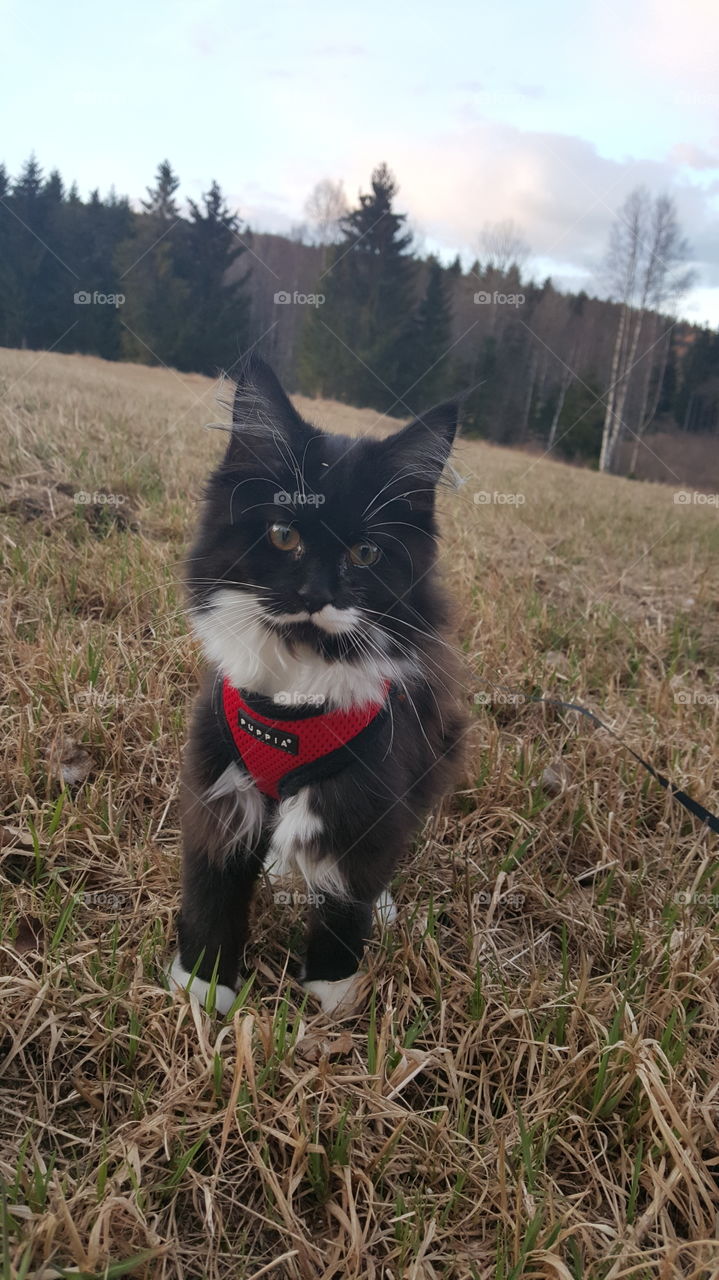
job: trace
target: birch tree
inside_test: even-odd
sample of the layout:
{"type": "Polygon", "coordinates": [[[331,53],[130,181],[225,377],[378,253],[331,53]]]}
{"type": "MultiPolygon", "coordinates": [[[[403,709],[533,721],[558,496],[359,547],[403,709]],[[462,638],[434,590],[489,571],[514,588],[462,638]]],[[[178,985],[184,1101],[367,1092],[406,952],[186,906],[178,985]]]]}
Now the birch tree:
{"type": "MultiPolygon", "coordinates": [[[[638,357],[641,337],[651,311],[672,311],[694,277],[684,266],[689,250],[678,223],[674,200],[665,194],[653,197],[642,187],[629,194],[612,227],[605,270],[611,298],[619,303],[619,315],[610,371],[610,383],[605,400],[605,414],[599,467],[600,471],[611,471],[615,465],[617,446],[625,424],[624,417],[634,369],[644,358],[653,358],[651,345],[638,357]]],[[[637,423],[640,432],[644,429],[641,421],[637,423]]]]}
{"type": "Polygon", "coordinates": [[[504,275],[513,265],[519,268],[523,266],[530,252],[529,246],[523,237],[520,229],[511,218],[484,224],[479,237],[479,243],[485,257],[486,269],[504,275]]]}
{"type": "Polygon", "coordinates": [[[337,243],[342,237],[342,219],[350,212],[342,181],[335,182],[330,179],[322,179],[315,186],[305,202],[304,211],[314,245],[325,247],[337,243]]]}

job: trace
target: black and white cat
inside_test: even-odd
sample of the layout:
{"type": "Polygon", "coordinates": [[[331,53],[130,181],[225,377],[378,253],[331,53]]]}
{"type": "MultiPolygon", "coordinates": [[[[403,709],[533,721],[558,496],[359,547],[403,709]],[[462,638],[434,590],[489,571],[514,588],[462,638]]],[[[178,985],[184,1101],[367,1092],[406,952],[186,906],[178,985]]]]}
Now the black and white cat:
{"type": "Polygon", "coordinates": [[[458,424],[456,405],[437,407],[387,439],[351,438],[322,432],[301,419],[267,365],[253,358],[237,382],[227,455],[209,480],[199,534],[188,564],[190,616],[211,668],[197,701],[183,768],[183,878],[178,955],[171,969],[172,986],[190,988],[203,999],[215,974],[217,1009],[225,1013],[234,1001],[247,934],[252,894],[260,872],[300,871],[311,906],[301,981],[329,1013],[350,1003],[374,910],[432,805],[448,790],[457,775],[465,726],[456,660],[447,639],[448,609],[437,583],[435,494],[458,424]]]}

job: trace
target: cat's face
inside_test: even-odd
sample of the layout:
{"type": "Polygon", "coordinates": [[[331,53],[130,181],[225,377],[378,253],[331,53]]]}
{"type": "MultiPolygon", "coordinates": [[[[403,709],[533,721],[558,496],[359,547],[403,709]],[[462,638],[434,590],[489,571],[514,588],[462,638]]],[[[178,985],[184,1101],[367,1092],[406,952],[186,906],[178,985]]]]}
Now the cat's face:
{"type": "Polygon", "coordinates": [[[193,610],[207,632],[212,612],[218,625],[235,632],[241,644],[257,629],[284,643],[293,654],[303,646],[329,660],[360,662],[380,654],[405,657],[418,630],[431,624],[431,580],[436,551],[433,496],[456,429],[456,409],[451,405],[435,411],[386,440],[358,439],[325,434],[301,420],[267,367],[255,361],[238,386],[233,412],[233,429],[225,459],[210,479],[200,535],[187,568],[193,610]]]}

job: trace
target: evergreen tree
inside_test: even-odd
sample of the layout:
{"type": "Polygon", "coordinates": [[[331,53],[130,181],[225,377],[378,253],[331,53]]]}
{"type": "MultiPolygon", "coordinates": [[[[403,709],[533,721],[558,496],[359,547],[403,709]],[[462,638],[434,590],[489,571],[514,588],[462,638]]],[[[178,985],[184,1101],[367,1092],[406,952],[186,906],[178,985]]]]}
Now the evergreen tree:
{"type": "Polygon", "coordinates": [[[43,188],[43,176],[42,171],[33,153],[26,162],[19,177],[13,186],[13,195],[19,211],[31,213],[32,207],[39,198],[43,188]]]}
{"type": "Polygon", "coordinates": [[[174,198],[180,184],[180,179],[173,171],[169,161],[165,160],[158,165],[155,187],[147,187],[147,199],[141,202],[143,210],[148,214],[157,218],[160,226],[178,219],[180,215],[178,206],[174,198]]]}
{"type": "Polygon", "coordinates": [[[719,333],[703,327],[695,335],[680,365],[680,389],[675,399],[677,420],[684,430],[705,433],[716,433],[719,429],[719,333]]]}
{"type": "Polygon", "coordinates": [[[40,217],[41,235],[46,247],[41,266],[42,316],[38,318],[33,330],[32,345],[38,347],[51,347],[61,351],[72,351],[77,346],[73,330],[78,319],[78,312],[74,302],[75,291],[80,287],[80,279],[65,236],[64,204],[64,185],[58,170],[53,170],[42,187],[38,210],[40,217]]]}
{"type": "MultiPolygon", "coordinates": [[[[231,369],[251,340],[280,320],[268,344],[285,377],[292,379],[301,324],[300,372],[303,389],[404,416],[463,389],[465,429],[511,445],[538,433],[569,458],[596,457],[597,415],[580,386],[608,386],[618,317],[617,305],[585,294],[565,295],[547,279],[540,286],[523,280],[516,262],[491,257],[464,274],[459,257],[446,269],[430,258],[418,263],[411,255],[405,217],[395,211],[396,185],[385,165],[374,172],[370,191],[341,220],[342,244],[329,246],[330,266],[319,263],[321,251],[272,235],[254,237],[254,246],[277,280],[253,266],[245,273],[240,226],[216,183],[184,214],[179,211],[178,178],[165,160],[136,212],[124,197],[92,191],[86,200],[53,169],[46,177],[34,155],[13,180],[0,164],[0,345],[93,353],[112,359],[127,357],[213,373],[219,365],[231,369]],[[276,287],[326,294],[325,307],[277,310],[272,295],[276,287]],[[520,311],[505,300],[486,303],[496,294],[524,294],[520,311]],[[125,307],[95,299],[125,294],[125,307]],[[252,297],[256,329],[249,328],[248,297],[252,297]],[[485,305],[474,305],[478,286],[485,305]],[[462,336],[449,352],[453,332],[462,336]],[[324,274],[313,288],[313,272],[324,274]]],[[[719,433],[719,334],[687,324],[672,329],[669,351],[649,339],[667,327],[655,301],[646,310],[649,361],[626,406],[640,424],[657,416],[662,426],[699,434],[719,433]]]]}
{"type": "Polygon", "coordinates": [[[462,384],[471,388],[464,400],[462,418],[464,432],[469,435],[478,435],[488,438],[492,438],[494,422],[493,399],[498,367],[497,339],[491,334],[485,337],[473,362],[462,367],[460,380],[462,384]]]}
{"type": "MultiPolygon", "coordinates": [[[[81,278],[83,292],[116,298],[127,293],[127,287],[119,276],[117,248],[131,234],[135,218],[127,200],[111,195],[104,202],[95,190],[86,204],[69,199],[64,208],[65,242],[68,247],[68,261],[73,263],[81,278]]],[[[107,302],[78,307],[79,321],[71,336],[83,350],[111,359],[118,359],[122,356],[125,331],[121,323],[125,307],[107,302]]]]}
{"type": "Polygon", "coordinates": [[[42,184],[42,173],[33,153],[25,164],[20,175],[12,185],[9,206],[11,221],[9,239],[10,256],[8,262],[7,301],[16,343],[22,347],[33,346],[40,310],[40,288],[41,266],[45,251],[38,237],[41,221],[39,207],[42,184]]]}
{"type": "Polygon", "coordinates": [[[414,319],[411,353],[413,385],[406,398],[409,405],[417,411],[435,404],[451,391],[452,360],[449,351],[451,340],[451,306],[448,289],[445,282],[445,271],[433,256],[429,261],[425,294],[417,309],[414,319]]]}
{"type": "Polygon", "coordinates": [[[190,200],[190,222],[184,229],[179,269],[187,287],[187,301],[184,322],[179,337],[175,363],[180,368],[213,374],[220,368],[231,370],[247,347],[249,339],[249,305],[245,293],[246,274],[238,271],[236,265],[245,249],[238,236],[240,225],[238,217],[227,206],[218,183],[213,181],[209,191],[202,196],[202,207],[190,200]]]}
{"type": "Polygon", "coordinates": [[[64,188],[59,173],[55,170],[46,181],[35,157],[31,156],[15,182],[11,183],[4,168],[0,182],[0,341],[8,345],[40,349],[50,347],[72,350],[69,331],[74,321],[73,293],[75,281],[65,253],[59,216],[64,202],[64,188]]]}
{"type": "Polygon", "coordinates": [[[180,214],[174,197],[180,181],[166,159],[158,167],[155,186],[147,189],[147,199],[142,202],[143,213],[136,217],[134,235],[120,246],[117,255],[118,277],[126,299],[120,319],[123,328],[122,349],[126,358],[142,363],[159,362],[168,365],[176,363],[188,294],[187,285],[178,272],[180,214]]]}
{"type": "Polygon", "coordinates": [[[397,189],[394,177],[384,163],[372,172],[371,191],[360,196],[358,207],[341,220],[343,238],[335,248],[321,285],[327,301],[311,315],[305,330],[300,363],[300,382],[304,389],[385,411],[407,412],[397,402],[406,387],[412,339],[411,315],[416,264],[408,253],[412,236],[405,228],[406,215],[394,212],[393,202],[397,189]]]}
{"type": "Polygon", "coordinates": [[[12,274],[10,262],[10,248],[12,241],[12,232],[11,228],[12,216],[8,203],[10,192],[10,180],[4,164],[0,164],[0,346],[12,345],[12,331],[10,321],[10,292],[12,281],[12,274]]]}
{"type": "Polygon", "coordinates": [[[599,462],[604,414],[601,388],[588,379],[580,382],[576,379],[568,389],[559,420],[557,443],[557,452],[570,460],[588,460],[596,467],[599,462]]]}

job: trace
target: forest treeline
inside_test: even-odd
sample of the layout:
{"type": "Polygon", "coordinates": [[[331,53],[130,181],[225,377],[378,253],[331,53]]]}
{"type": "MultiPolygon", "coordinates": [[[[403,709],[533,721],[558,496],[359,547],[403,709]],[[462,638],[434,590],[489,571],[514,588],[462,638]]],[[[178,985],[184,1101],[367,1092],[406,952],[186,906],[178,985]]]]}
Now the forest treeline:
{"type": "Polygon", "coordinates": [[[676,321],[671,310],[680,286],[669,288],[669,267],[679,266],[683,250],[670,201],[634,192],[614,227],[608,300],[557,290],[550,279],[537,283],[523,269],[520,243],[506,226],[485,237],[486,250],[467,270],[457,257],[449,266],[415,251],[393,176],[384,164],[375,169],[367,191],[349,208],[339,184],[320,183],[308,205],[308,222],[289,236],[262,234],[242,224],[215,182],[199,201],[179,206],[179,180],[167,160],[159,166],[154,183],[135,208],[126,197],[94,191],[85,200],[53,170],[46,177],[33,157],[14,178],[0,165],[0,345],[93,354],[112,360],[131,360],[210,374],[233,369],[252,345],[271,361],[290,389],[404,417],[462,391],[464,430],[504,444],[537,442],[563,455],[616,469],[622,440],[636,443],[655,429],[719,436],[719,333],[676,321]],[[658,248],[641,261],[642,248],[654,234],[658,248]]]}

